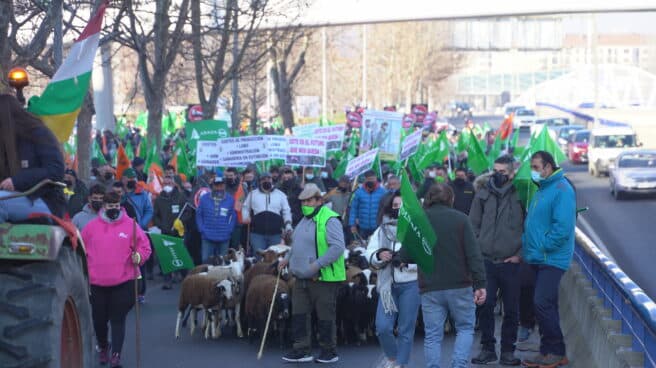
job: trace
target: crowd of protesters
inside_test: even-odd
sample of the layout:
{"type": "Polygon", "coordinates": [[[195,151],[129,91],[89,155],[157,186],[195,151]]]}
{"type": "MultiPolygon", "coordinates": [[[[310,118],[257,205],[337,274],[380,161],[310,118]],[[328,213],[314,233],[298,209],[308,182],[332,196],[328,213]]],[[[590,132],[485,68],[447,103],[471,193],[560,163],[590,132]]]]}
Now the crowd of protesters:
{"type": "MultiPolygon", "coordinates": [[[[397,368],[408,364],[417,313],[420,306],[424,315],[426,364],[430,367],[439,366],[444,321],[451,316],[457,332],[452,361],[453,367],[466,367],[469,362],[478,306],[482,351],[470,362],[480,364],[520,365],[521,361],[515,356],[516,342],[526,340],[537,322],[541,339],[540,353],[522,363],[529,367],[555,367],[568,363],[558,313],[558,285],[572,258],[575,214],[575,191],[550,154],[541,150],[531,156],[532,179],[540,187],[527,209],[522,206],[512,181],[517,168],[511,154],[496,158],[492,172],[477,178],[464,167],[455,169],[453,177],[442,161],[425,169],[423,183],[415,188],[438,240],[433,246],[435,273],[425,275],[395,235],[401,200],[399,179],[387,165],[365,172],[359,183],[347,177],[334,177],[334,161],[321,168],[272,167],[263,172],[254,164],[243,170],[198,168],[197,175],[187,178],[170,165],[176,137],[165,140],[160,159],[164,167],[160,191],[150,190],[144,157],[135,157],[119,179],[114,167],[94,161],[90,183],[82,182],[72,167],[66,168],[54,137],[39,120],[24,111],[13,96],[0,95],[0,124],[14,135],[3,135],[2,151],[6,158],[0,168],[0,189],[5,192],[24,191],[44,179],[66,182],[67,189],[38,190],[29,198],[0,202],[1,221],[21,221],[32,212],[48,212],[62,217],[68,215],[81,232],[87,248],[93,317],[101,362],[119,366],[126,316],[135,302],[129,285],[140,278],[138,303],[146,303],[146,282],[156,277],[151,245],[145,232],[152,231],[182,238],[196,264],[210,262],[212,257],[224,255],[228,249],[246,245],[249,253],[293,239],[290,268],[301,281],[296,283],[294,296],[300,307],[296,330],[308,330],[309,316],[313,310],[319,315],[319,336],[323,351],[317,362],[336,362],[334,335],[334,282],[344,281],[339,253],[353,240],[367,247],[369,262],[379,272],[378,285],[381,296],[376,317],[376,330],[385,358],[382,365],[397,368]],[[498,290],[503,299],[504,317],[501,329],[500,360],[497,355],[493,315],[498,290]],[[303,254],[316,254],[309,265],[303,254]],[[111,345],[107,336],[111,324],[111,345]]],[[[132,128],[121,140],[108,131],[98,135],[108,162],[126,140],[138,147],[141,133],[132,128]]],[[[309,336],[298,334],[287,361],[308,361],[309,336]]],[[[164,289],[169,289],[182,275],[162,275],[164,289]]],[[[454,155],[452,163],[463,163],[467,160],[454,155]]]]}

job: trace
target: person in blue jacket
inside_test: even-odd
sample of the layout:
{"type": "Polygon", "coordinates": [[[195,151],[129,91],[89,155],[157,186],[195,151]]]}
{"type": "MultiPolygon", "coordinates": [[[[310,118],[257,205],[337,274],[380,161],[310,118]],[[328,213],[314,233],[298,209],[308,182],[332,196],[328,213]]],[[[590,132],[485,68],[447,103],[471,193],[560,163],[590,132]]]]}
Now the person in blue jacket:
{"type": "MultiPolygon", "coordinates": [[[[0,192],[0,198],[20,192],[26,191],[45,179],[56,181],[63,181],[65,167],[63,156],[58,142],[54,135],[39,118],[26,111],[14,95],[0,94],[0,130],[4,133],[0,135],[0,192]]],[[[11,221],[21,221],[27,219],[32,212],[46,213],[61,217],[66,210],[66,199],[62,188],[54,185],[45,185],[27,197],[21,197],[0,201],[0,223],[11,221]]]]}
{"type": "Polygon", "coordinates": [[[154,212],[150,196],[148,192],[147,192],[137,185],[137,176],[136,172],[133,168],[129,168],[124,171],[122,179],[124,182],[126,189],[126,196],[129,201],[137,212],[137,220],[142,230],[147,231],[148,229],[148,225],[152,219],[154,212]]]}
{"type": "Polygon", "coordinates": [[[531,178],[540,187],[529,204],[522,240],[522,250],[524,261],[531,266],[536,278],[534,301],[535,313],[541,335],[540,352],[534,357],[527,359],[522,363],[526,367],[559,366],[567,364],[566,349],[561,329],[558,308],[558,293],[560,280],[571,264],[574,248],[576,213],[576,198],[574,188],[565,177],[562,169],[557,166],[552,155],[544,151],[538,151],[531,156],[531,178]]]}
{"type": "Polygon", "coordinates": [[[196,220],[197,226],[202,238],[201,245],[202,262],[206,264],[211,256],[222,256],[226,254],[228,249],[230,238],[237,221],[237,215],[234,209],[234,197],[225,191],[225,186],[223,176],[216,176],[213,181],[212,188],[212,192],[201,196],[199,205],[196,211],[196,220]]]}
{"type": "Polygon", "coordinates": [[[377,219],[378,212],[381,201],[386,192],[380,185],[376,173],[372,170],[365,171],[365,181],[362,186],[355,191],[351,204],[349,220],[349,225],[353,234],[358,234],[364,241],[376,230],[379,225],[377,219]]]}

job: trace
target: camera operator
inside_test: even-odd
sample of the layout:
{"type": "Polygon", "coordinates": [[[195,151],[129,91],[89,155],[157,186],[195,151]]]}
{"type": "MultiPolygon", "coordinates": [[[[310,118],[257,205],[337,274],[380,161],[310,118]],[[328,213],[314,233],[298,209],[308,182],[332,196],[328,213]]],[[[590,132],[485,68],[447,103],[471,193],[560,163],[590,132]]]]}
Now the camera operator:
{"type": "Polygon", "coordinates": [[[397,221],[402,201],[400,193],[396,191],[382,203],[383,218],[380,226],[375,231],[370,238],[367,250],[367,257],[371,265],[378,270],[377,289],[380,296],[377,308],[375,324],[377,335],[387,361],[383,366],[400,367],[408,364],[412,347],[415,327],[420,301],[417,279],[417,264],[402,264],[399,252],[402,246],[397,240],[397,221]],[[398,334],[395,338],[394,331],[395,323],[398,323],[398,334]]]}

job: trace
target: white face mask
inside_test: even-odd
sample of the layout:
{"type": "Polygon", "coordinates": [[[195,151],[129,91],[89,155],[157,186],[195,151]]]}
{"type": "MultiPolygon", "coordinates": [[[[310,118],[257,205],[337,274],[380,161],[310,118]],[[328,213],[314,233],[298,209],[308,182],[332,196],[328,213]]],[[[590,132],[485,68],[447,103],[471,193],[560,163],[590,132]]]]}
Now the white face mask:
{"type": "Polygon", "coordinates": [[[165,186],[163,187],[163,191],[166,191],[164,192],[168,193],[172,192],[173,188],[173,187],[169,185],[170,186],[165,186]]]}
{"type": "Polygon", "coordinates": [[[431,178],[435,178],[437,176],[436,172],[432,171],[429,172],[429,177],[431,178]]]}

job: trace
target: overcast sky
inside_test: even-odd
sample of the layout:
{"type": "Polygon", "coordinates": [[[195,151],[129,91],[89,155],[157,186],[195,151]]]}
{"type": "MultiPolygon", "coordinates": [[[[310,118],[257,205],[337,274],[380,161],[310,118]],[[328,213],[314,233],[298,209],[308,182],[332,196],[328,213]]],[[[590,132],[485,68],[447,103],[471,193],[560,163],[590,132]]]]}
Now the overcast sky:
{"type": "MultiPolygon", "coordinates": [[[[656,34],[656,12],[643,12],[639,13],[618,13],[596,14],[597,20],[597,29],[598,33],[628,33],[651,34],[656,34]]],[[[582,14],[563,17],[563,24],[565,33],[586,33],[589,16],[582,14]]]]}

